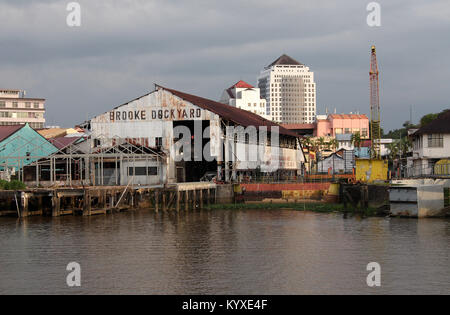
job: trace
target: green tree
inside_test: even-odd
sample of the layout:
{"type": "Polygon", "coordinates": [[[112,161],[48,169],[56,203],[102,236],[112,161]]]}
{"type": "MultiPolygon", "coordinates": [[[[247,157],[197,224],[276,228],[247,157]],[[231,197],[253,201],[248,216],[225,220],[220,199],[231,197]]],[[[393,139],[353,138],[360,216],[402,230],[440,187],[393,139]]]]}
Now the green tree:
{"type": "Polygon", "coordinates": [[[329,143],[331,147],[334,150],[332,151],[336,151],[337,148],[339,144],[340,143],[336,140],[338,139],[332,138],[334,139],[331,139],[329,143]]]}
{"type": "Polygon", "coordinates": [[[434,113],[430,113],[430,114],[425,115],[421,118],[420,123],[421,126],[424,126],[428,124],[437,118],[439,114],[434,113]]]}
{"type": "Polygon", "coordinates": [[[398,141],[394,141],[396,142],[390,143],[387,146],[387,147],[389,151],[388,159],[392,162],[393,161],[398,157],[399,152],[399,148],[398,141]]]}
{"type": "Polygon", "coordinates": [[[357,133],[352,134],[351,138],[351,142],[353,146],[359,149],[360,148],[362,144],[362,140],[361,136],[359,132],[355,132],[357,133]]]}
{"type": "Polygon", "coordinates": [[[319,148],[319,150],[322,150],[325,144],[325,139],[322,137],[321,137],[317,140],[317,144],[319,148]]]}

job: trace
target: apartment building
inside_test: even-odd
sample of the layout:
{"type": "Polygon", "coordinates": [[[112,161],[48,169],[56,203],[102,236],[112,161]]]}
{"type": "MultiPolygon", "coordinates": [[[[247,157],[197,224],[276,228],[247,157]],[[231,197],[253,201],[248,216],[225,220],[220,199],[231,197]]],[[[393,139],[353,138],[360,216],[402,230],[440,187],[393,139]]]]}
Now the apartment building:
{"type": "Polygon", "coordinates": [[[266,113],[266,100],[260,96],[260,89],[254,87],[246,82],[241,80],[232,86],[225,90],[222,94],[220,101],[221,102],[237,108],[249,111],[253,113],[261,116],[267,119],[271,119],[266,113]]]}
{"type": "Polygon", "coordinates": [[[339,114],[321,115],[317,115],[316,122],[316,127],[314,132],[314,136],[319,137],[323,137],[328,136],[335,137],[338,135],[349,135],[359,133],[362,139],[370,139],[369,126],[369,120],[367,116],[363,114],[355,114],[351,113],[349,114],[339,114]]]}
{"type": "Polygon", "coordinates": [[[409,171],[408,175],[412,176],[433,175],[439,173],[439,169],[436,173],[436,165],[439,161],[443,167],[449,167],[450,151],[450,110],[449,110],[439,115],[437,119],[419,129],[411,135],[413,143],[413,156],[412,154],[413,169],[409,171]]]}
{"type": "Polygon", "coordinates": [[[25,98],[25,92],[20,90],[14,90],[0,89],[0,126],[29,124],[33,128],[43,128],[45,124],[45,120],[44,116],[45,112],[45,99],[37,98],[25,98]]]}
{"type": "Polygon", "coordinates": [[[283,55],[266,67],[261,72],[258,78],[258,86],[260,89],[262,98],[266,99],[266,114],[269,115],[270,119],[278,123],[287,124],[310,124],[314,122],[316,114],[316,85],[314,79],[314,73],[305,65],[286,55],[283,55]]]}

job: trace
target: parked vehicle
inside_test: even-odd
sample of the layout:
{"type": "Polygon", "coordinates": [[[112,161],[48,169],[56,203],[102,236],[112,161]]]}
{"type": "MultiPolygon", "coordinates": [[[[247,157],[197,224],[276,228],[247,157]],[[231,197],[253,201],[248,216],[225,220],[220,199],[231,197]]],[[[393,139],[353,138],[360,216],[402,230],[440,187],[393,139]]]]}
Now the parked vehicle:
{"type": "Polygon", "coordinates": [[[215,181],[217,177],[217,173],[215,172],[206,172],[200,179],[200,181],[205,182],[215,182],[215,181]]]}

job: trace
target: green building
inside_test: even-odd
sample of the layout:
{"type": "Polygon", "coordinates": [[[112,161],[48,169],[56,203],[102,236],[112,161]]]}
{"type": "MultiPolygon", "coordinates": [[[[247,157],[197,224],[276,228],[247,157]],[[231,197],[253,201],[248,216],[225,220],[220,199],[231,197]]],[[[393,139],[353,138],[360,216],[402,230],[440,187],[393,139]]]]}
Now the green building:
{"type": "Polygon", "coordinates": [[[23,125],[0,126],[0,174],[3,179],[8,179],[10,175],[22,170],[24,166],[27,166],[40,159],[48,156],[58,151],[58,149],[27,124],[23,125]]]}

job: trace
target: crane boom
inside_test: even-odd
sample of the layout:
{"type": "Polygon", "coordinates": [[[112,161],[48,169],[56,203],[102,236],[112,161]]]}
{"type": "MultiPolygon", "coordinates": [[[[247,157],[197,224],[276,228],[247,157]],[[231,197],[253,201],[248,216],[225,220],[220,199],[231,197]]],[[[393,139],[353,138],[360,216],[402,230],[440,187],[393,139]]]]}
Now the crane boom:
{"type": "Polygon", "coordinates": [[[369,75],[370,79],[370,114],[371,116],[370,133],[372,145],[371,156],[372,159],[381,159],[381,154],[380,141],[381,141],[380,112],[379,89],[379,74],[376,54],[376,50],[375,46],[371,46],[371,62],[369,75]]]}

